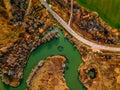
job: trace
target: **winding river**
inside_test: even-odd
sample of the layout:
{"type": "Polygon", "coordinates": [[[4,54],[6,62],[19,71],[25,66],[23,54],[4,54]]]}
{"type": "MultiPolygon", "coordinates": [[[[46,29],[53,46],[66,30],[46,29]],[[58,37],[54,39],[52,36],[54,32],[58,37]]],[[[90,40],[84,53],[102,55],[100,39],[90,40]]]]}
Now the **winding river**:
{"type": "Polygon", "coordinates": [[[54,27],[54,30],[58,30],[59,32],[60,37],[59,39],[55,39],[51,41],[39,46],[35,51],[33,51],[29,58],[29,60],[26,67],[25,68],[24,72],[24,76],[22,80],[21,81],[21,85],[19,87],[15,88],[11,87],[7,85],[4,85],[0,80],[0,90],[25,90],[27,85],[26,84],[27,77],[28,77],[33,67],[34,68],[36,66],[39,61],[44,59],[50,56],[55,55],[62,55],[66,57],[67,59],[66,65],[67,67],[65,70],[65,76],[66,82],[68,86],[70,89],[71,90],[86,90],[86,89],[80,82],[78,76],[78,71],[77,71],[79,64],[80,66],[81,60],[82,62],[81,56],[75,47],[65,38],[64,39],[64,35],[63,35],[61,30],[60,29],[56,27],[55,29],[54,27]]]}

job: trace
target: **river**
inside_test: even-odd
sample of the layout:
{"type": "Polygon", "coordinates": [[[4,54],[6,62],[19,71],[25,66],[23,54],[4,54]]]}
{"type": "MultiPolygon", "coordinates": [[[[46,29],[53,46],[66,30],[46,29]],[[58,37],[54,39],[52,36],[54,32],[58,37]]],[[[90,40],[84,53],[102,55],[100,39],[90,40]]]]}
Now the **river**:
{"type": "Polygon", "coordinates": [[[81,56],[76,48],[66,39],[62,33],[62,32],[59,28],[55,27],[57,28],[54,28],[54,30],[58,30],[59,32],[60,38],[58,39],[54,39],[51,41],[39,46],[36,50],[34,50],[30,56],[26,67],[25,68],[24,72],[24,76],[19,87],[15,88],[9,86],[4,84],[0,81],[0,90],[25,90],[27,85],[26,86],[26,81],[32,69],[37,65],[39,61],[44,59],[50,56],[55,55],[61,55],[66,57],[67,58],[67,62],[66,63],[67,69],[65,69],[65,79],[67,84],[70,89],[71,90],[86,90],[86,89],[80,82],[78,76],[78,71],[77,71],[79,66],[82,61],[82,60],[81,56]]]}

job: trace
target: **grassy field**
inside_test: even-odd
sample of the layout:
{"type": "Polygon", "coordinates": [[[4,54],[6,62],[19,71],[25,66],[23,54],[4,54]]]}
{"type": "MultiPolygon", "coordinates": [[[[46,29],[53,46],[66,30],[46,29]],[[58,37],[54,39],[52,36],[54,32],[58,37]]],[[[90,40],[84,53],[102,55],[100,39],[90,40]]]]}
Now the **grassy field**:
{"type": "Polygon", "coordinates": [[[93,11],[94,11],[98,12],[100,17],[106,22],[113,27],[120,28],[120,7],[119,3],[120,5],[120,0],[78,0],[78,1],[80,4],[81,5],[93,11]]]}

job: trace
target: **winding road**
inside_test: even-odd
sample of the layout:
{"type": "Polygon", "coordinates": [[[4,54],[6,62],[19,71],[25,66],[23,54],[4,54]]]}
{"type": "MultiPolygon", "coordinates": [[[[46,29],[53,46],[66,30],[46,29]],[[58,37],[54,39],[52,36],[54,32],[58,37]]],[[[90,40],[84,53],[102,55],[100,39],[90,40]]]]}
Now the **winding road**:
{"type": "Polygon", "coordinates": [[[41,3],[53,16],[66,30],[68,32],[78,40],[83,43],[89,46],[94,50],[96,51],[103,50],[113,51],[120,52],[120,48],[118,47],[113,47],[101,45],[90,41],[82,37],[75,32],[62,18],[54,11],[50,8],[46,1],[47,0],[39,0],[41,3]]]}

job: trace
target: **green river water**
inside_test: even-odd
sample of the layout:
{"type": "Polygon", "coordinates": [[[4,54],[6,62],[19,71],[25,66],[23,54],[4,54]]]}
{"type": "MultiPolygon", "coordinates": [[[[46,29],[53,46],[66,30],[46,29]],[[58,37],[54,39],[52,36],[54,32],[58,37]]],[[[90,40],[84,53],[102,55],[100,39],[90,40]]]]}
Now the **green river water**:
{"type": "Polygon", "coordinates": [[[19,87],[15,88],[9,86],[4,84],[0,81],[0,90],[25,90],[26,88],[26,81],[33,67],[34,68],[36,66],[39,61],[44,59],[50,56],[55,55],[62,55],[66,57],[68,61],[66,62],[66,66],[68,67],[65,71],[65,76],[66,82],[68,86],[70,89],[71,90],[86,90],[86,89],[80,82],[78,76],[78,71],[77,71],[79,66],[81,62],[82,61],[81,56],[75,47],[66,39],[62,33],[62,31],[57,28],[54,28],[54,30],[58,30],[60,35],[60,38],[58,39],[54,39],[51,41],[39,46],[35,51],[33,51],[29,58],[29,60],[26,67],[25,68],[24,72],[24,76],[22,80],[21,81],[21,85],[19,87]]]}

